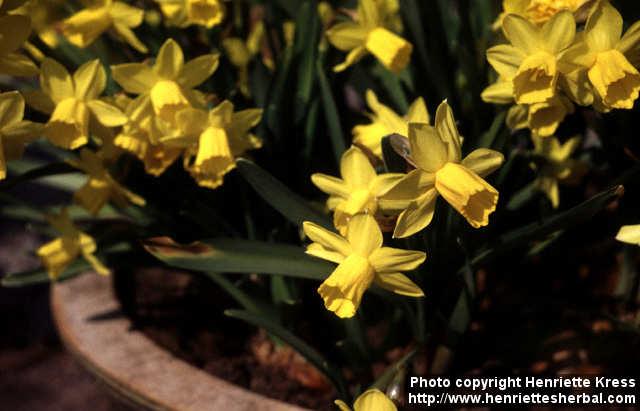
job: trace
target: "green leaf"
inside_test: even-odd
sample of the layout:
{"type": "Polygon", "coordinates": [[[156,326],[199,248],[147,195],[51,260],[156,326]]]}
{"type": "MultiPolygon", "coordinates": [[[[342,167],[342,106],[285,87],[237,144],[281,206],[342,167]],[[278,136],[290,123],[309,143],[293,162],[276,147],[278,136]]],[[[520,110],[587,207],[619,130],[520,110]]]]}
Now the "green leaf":
{"type": "MultiPolygon", "coordinates": [[[[9,274],[2,278],[1,285],[5,287],[21,287],[47,283],[52,282],[46,270],[42,268],[23,272],[9,274]]],[[[91,265],[83,259],[79,258],[70,264],[68,268],[60,275],[56,282],[61,282],[72,278],[82,273],[92,269],[91,265]]]]}
{"type": "Polygon", "coordinates": [[[255,297],[248,294],[229,280],[222,274],[211,272],[206,272],[203,274],[209,278],[217,284],[224,290],[245,309],[258,315],[262,315],[273,319],[277,319],[277,313],[274,307],[269,305],[265,302],[255,297]]]}
{"type": "Polygon", "coordinates": [[[228,317],[239,319],[255,326],[263,328],[269,333],[280,339],[289,345],[304,357],[321,372],[332,382],[342,398],[346,398],[348,396],[344,380],[338,368],[331,364],[317,351],[291,332],[280,325],[263,317],[259,317],[249,311],[237,310],[226,310],[225,313],[228,317]]]}
{"type": "Polygon", "coordinates": [[[533,199],[540,194],[540,190],[538,189],[535,181],[526,185],[513,194],[506,205],[506,209],[510,211],[515,211],[519,209],[527,204],[533,199]]]}
{"type": "Polygon", "coordinates": [[[41,178],[55,175],[73,173],[79,173],[77,169],[66,163],[55,163],[51,164],[48,164],[25,172],[17,176],[8,178],[0,183],[0,190],[4,190],[9,189],[21,183],[41,178]]]}
{"type": "Polygon", "coordinates": [[[472,267],[484,263],[506,252],[540,238],[545,237],[557,231],[565,229],[576,225],[593,217],[596,213],[604,208],[614,200],[620,197],[624,192],[623,186],[615,186],[568,210],[501,235],[491,246],[481,249],[471,261],[472,267]]]}
{"type": "Polygon", "coordinates": [[[506,115],[506,111],[502,111],[497,114],[488,130],[482,134],[475,148],[491,148],[495,141],[498,134],[503,128],[506,115]]]}
{"type": "Polygon", "coordinates": [[[299,226],[305,221],[309,221],[314,222],[330,230],[333,230],[333,225],[329,217],[315,209],[305,200],[293,192],[282,183],[266,171],[250,161],[242,158],[237,160],[237,169],[244,178],[263,199],[290,221],[299,226]]]}
{"type": "Polygon", "coordinates": [[[318,14],[316,1],[305,1],[299,8],[296,20],[296,28],[294,48],[298,60],[297,69],[297,86],[295,91],[294,104],[294,118],[296,125],[302,120],[309,109],[309,105],[312,95],[312,91],[315,79],[315,62],[317,59],[320,30],[320,20],[318,14]]]}
{"type": "Polygon", "coordinates": [[[324,72],[321,60],[317,62],[316,68],[321,94],[326,121],[336,163],[339,164],[342,155],[346,149],[345,140],[343,133],[339,115],[338,114],[335,101],[332,93],[330,85],[324,72]]]}
{"type": "Polygon", "coordinates": [[[300,278],[323,280],[333,271],[335,265],[326,261],[312,257],[304,253],[303,249],[296,246],[238,239],[212,239],[186,245],[181,245],[166,237],[148,239],[144,244],[146,250],[160,260],[173,267],[205,272],[274,274],[300,278]]]}
{"type": "Polygon", "coordinates": [[[417,350],[413,349],[406,354],[393,364],[387,368],[383,374],[375,381],[371,388],[377,388],[382,391],[386,391],[389,384],[390,384],[397,379],[398,374],[402,374],[406,373],[407,363],[412,359],[417,350]]]}
{"type": "Polygon", "coordinates": [[[268,94],[268,100],[265,109],[264,115],[267,126],[278,139],[284,135],[282,129],[284,121],[283,110],[288,110],[288,104],[285,104],[285,100],[286,94],[289,90],[288,82],[290,74],[293,57],[293,49],[290,47],[285,49],[282,57],[282,63],[278,65],[277,73],[268,94]]]}
{"type": "Polygon", "coordinates": [[[398,110],[403,114],[408,112],[409,108],[409,103],[402,86],[400,77],[389,71],[381,63],[377,63],[373,69],[372,72],[380,81],[398,110]]]}

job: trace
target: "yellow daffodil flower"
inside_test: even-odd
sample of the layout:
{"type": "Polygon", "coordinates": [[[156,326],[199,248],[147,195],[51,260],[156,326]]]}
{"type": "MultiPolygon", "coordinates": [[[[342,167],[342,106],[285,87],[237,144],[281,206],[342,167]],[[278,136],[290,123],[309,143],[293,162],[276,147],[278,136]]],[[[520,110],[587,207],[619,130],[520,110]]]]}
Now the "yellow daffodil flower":
{"type": "Polygon", "coordinates": [[[62,31],[69,42],[80,48],[84,48],[90,45],[103,33],[112,27],[119,37],[137,50],[142,53],[147,53],[148,49],[136,36],[131,29],[138,26],[142,23],[144,16],[144,10],[129,5],[123,2],[111,0],[94,0],[89,7],[78,12],[64,21],[62,27],[62,31]]]}
{"type": "Polygon", "coordinates": [[[498,73],[502,80],[511,82],[515,101],[519,104],[529,104],[542,103],[555,96],[560,70],[559,59],[561,52],[571,45],[575,37],[576,27],[573,15],[566,10],[557,14],[541,27],[536,26],[524,18],[514,14],[505,17],[502,27],[505,36],[511,44],[503,44],[490,48],[487,52],[487,60],[498,73]]]}
{"type": "Polygon", "coordinates": [[[50,242],[43,245],[37,250],[37,254],[40,258],[49,275],[50,279],[56,280],[73,261],[81,255],[86,261],[90,263],[94,270],[101,275],[107,275],[111,272],[97,258],[94,254],[96,250],[96,244],[93,238],[85,233],[78,230],[78,229],[69,218],[67,210],[63,209],[60,214],[47,216],[50,223],[61,235],[61,236],[50,242]]]}
{"type": "Polygon", "coordinates": [[[572,12],[576,17],[577,22],[585,20],[588,9],[593,0],[503,0],[503,11],[493,25],[493,29],[497,30],[501,28],[504,17],[510,14],[517,14],[527,19],[535,24],[542,25],[559,12],[565,10],[572,12]]]}
{"type": "Polygon", "coordinates": [[[483,148],[472,151],[465,159],[461,158],[461,141],[451,109],[445,100],[437,109],[434,127],[427,124],[413,123],[409,124],[409,141],[412,159],[417,168],[409,173],[385,194],[380,201],[381,208],[402,210],[398,218],[393,237],[406,237],[418,232],[427,226],[432,220],[437,196],[441,195],[453,207],[475,228],[488,225],[488,216],[495,210],[498,199],[498,191],[482,178],[499,168],[504,160],[502,153],[483,148]]]}
{"type": "Polygon", "coordinates": [[[584,32],[580,41],[565,52],[564,60],[568,63],[582,67],[587,70],[588,79],[605,111],[613,108],[622,109],[631,109],[640,92],[640,73],[629,61],[626,54],[633,54],[640,43],[640,22],[636,22],[622,37],[623,19],[619,12],[607,1],[602,0],[587,21],[584,32]]]}
{"type": "Polygon", "coordinates": [[[232,103],[225,100],[209,112],[202,110],[190,108],[178,113],[177,118],[179,136],[171,136],[161,139],[161,143],[171,147],[181,148],[185,149],[184,160],[185,167],[192,175],[200,186],[211,188],[216,188],[222,184],[225,174],[235,167],[235,158],[247,150],[261,147],[261,140],[248,131],[259,123],[262,113],[262,109],[250,109],[234,112],[234,107],[232,103]]]}
{"type": "Polygon", "coordinates": [[[359,0],[355,21],[338,23],[328,30],[326,34],[330,42],[337,48],[348,53],[345,61],[334,67],[334,71],[339,72],[354,64],[368,53],[372,54],[390,71],[397,73],[404,69],[410,61],[413,45],[390,30],[389,23],[394,17],[388,15],[389,11],[393,11],[394,7],[389,7],[389,1],[383,0],[359,0]]]}
{"type": "Polygon", "coordinates": [[[96,215],[108,201],[112,201],[121,207],[125,207],[132,203],[139,206],[145,206],[145,200],[139,196],[129,191],[113,179],[103,164],[103,160],[98,154],[84,147],[81,151],[79,160],[71,160],[68,162],[88,175],[88,180],[74,195],[74,200],[80,205],[92,214],[96,215]]]}
{"type": "Polygon", "coordinates": [[[209,28],[211,28],[221,23],[225,15],[225,6],[221,0],[155,0],[159,5],[162,12],[167,20],[167,25],[171,26],[186,27],[192,25],[200,25],[209,28]]]}
{"type": "Polygon", "coordinates": [[[355,126],[352,131],[354,144],[355,143],[365,147],[378,157],[382,159],[382,153],[381,142],[382,138],[390,134],[397,133],[404,136],[408,136],[408,124],[412,122],[421,123],[429,123],[430,119],[429,114],[424,101],[421,97],[415,100],[409,108],[408,113],[403,117],[397,114],[390,108],[380,103],[373,91],[367,89],[366,96],[366,100],[369,107],[373,113],[368,115],[371,120],[371,124],[355,126]]]}
{"type": "Polygon", "coordinates": [[[29,17],[20,15],[5,15],[0,17],[0,74],[4,74],[14,76],[33,76],[38,74],[38,68],[29,58],[17,52],[18,49],[23,46],[31,32],[31,25],[29,17]]]}
{"type": "Polygon", "coordinates": [[[163,44],[158,53],[155,63],[152,67],[144,63],[129,63],[117,65],[111,67],[114,80],[127,92],[132,94],[149,96],[154,112],[163,120],[174,124],[176,112],[194,105],[201,105],[202,96],[192,89],[205,81],[216,69],[218,65],[218,54],[205,54],[185,63],[182,49],[173,39],[169,39],[163,44]]]}
{"type": "Polygon", "coordinates": [[[107,127],[114,127],[122,125],[127,121],[126,117],[118,108],[103,101],[99,98],[106,86],[106,74],[103,67],[97,59],[86,63],[77,69],[73,76],[60,64],[54,60],[47,58],[42,62],[40,77],[40,84],[43,93],[32,94],[33,100],[29,100],[30,105],[39,110],[52,115],[44,128],[43,134],[49,141],[58,146],[67,149],[75,149],[84,145],[88,142],[91,113],[98,122],[107,127]]]}
{"type": "Polygon", "coordinates": [[[143,96],[135,99],[127,99],[124,103],[125,114],[130,120],[114,138],[114,145],[134,155],[143,162],[147,173],[154,176],[160,176],[181,154],[183,149],[168,147],[160,142],[161,138],[169,135],[173,132],[167,124],[155,115],[149,99],[143,96]]]}
{"type": "Polygon", "coordinates": [[[364,293],[372,283],[400,295],[415,297],[424,297],[422,290],[401,272],[414,270],[426,260],[426,254],[422,252],[397,249],[382,246],[383,240],[381,230],[373,216],[366,214],[359,214],[349,220],[346,237],[338,235],[310,222],[303,222],[304,233],[314,242],[309,245],[306,252],[311,255],[340,264],[333,272],[319,287],[318,292],[324,301],[325,308],[342,318],[349,318],[354,316],[359,306],[364,293]]]}
{"type": "Polygon", "coordinates": [[[340,171],[342,179],[319,173],[315,173],[311,177],[312,182],[321,190],[330,196],[327,202],[328,208],[334,211],[334,225],[342,235],[346,234],[349,220],[354,215],[364,213],[375,215],[378,211],[378,198],[403,177],[403,174],[384,174],[378,175],[365,154],[357,147],[352,147],[341,156],[340,171]]]}
{"type": "Polygon", "coordinates": [[[8,161],[19,159],[22,155],[26,144],[30,142],[39,135],[42,130],[42,125],[29,121],[23,120],[25,104],[23,97],[16,91],[0,93],[0,181],[6,177],[6,166],[8,161]]]}
{"type": "Polygon", "coordinates": [[[574,112],[574,107],[570,100],[560,94],[546,101],[526,106],[524,105],[515,105],[508,111],[506,124],[513,130],[528,128],[532,131],[532,133],[541,137],[548,137],[553,135],[566,116],[574,112]]]}
{"type": "MultiPolygon", "coordinates": [[[[395,405],[384,393],[377,389],[369,389],[360,395],[356,400],[353,406],[353,411],[397,411],[397,407],[395,405]]],[[[347,404],[340,400],[336,400],[335,403],[340,409],[340,411],[352,411],[350,407],[347,404]]]]}
{"type": "Polygon", "coordinates": [[[250,32],[246,42],[240,38],[236,37],[230,37],[223,40],[222,45],[231,63],[235,66],[238,71],[238,86],[241,93],[246,97],[250,97],[251,93],[249,86],[249,64],[252,58],[259,53],[264,33],[264,23],[261,21],[256,23],[250,32]]]}
{"type": "MultiPolygon", "coordinates": [[[[30,17],[32,28],[42,42],[51,48],[56,48],[59,42],[58,35],[54,26],[55,23],[61,20],[63,16],[62,9],[64,2],[63,0],[30,0],[20,7],[13,11],[13,13],[30,17]]],[[[29,52],[33,54],[30,49],[29,52]]],[[[26,45],[30,48],[29,44],[26,45]]]]}
{"type": "Polygon", "coordinates": [[[533,163],[532,167],[538,171],[538,176],[535,182],[536,187],[546,195],[554,208],[559,207],[559,183],[570,183],[578,179],[584,174],[585,170],[584,164],[576,160],[569,158],[579,146],[581,141],[580,137],[573,137],[561,145],[557,138],[551,137],[544,138],[534,135],[532,137],[534,144],[534,153],[542,158],[543,163],[540,165],[533,163]]]}
{"type": "Polygon", "coordinates": [[[636,245],[640,245],[640,225],[625,225],[627,226],[622,226],[616,236],[616,240],[626,243],[636,245]]]}

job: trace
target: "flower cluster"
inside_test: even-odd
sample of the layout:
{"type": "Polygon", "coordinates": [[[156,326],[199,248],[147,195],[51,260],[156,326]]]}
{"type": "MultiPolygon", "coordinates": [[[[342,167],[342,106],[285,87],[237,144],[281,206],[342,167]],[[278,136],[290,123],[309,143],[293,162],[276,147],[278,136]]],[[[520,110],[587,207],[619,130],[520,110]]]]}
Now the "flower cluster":
{"type": "MultiPolygon", "coordinates": [[[[501,19],[501,27],[508,44],[498,45],[487,50],[487,59],[498,74],[498,80],[483,91],[482,97],[485,101],[500,104],[514,104],[508,112],[507,123],[513,129],[528,128],[536,135],[543,137],[552,136],[566,116],[574,111],[574,105],[593,106],[597,111],[605,112],[615,109],[631,109],[640,92],[640,74],[634,65],[637,60],[637,46],[640,41],[638,23],[631,26],[623,36],[622,29],[623,20],[618,11],[606,0],[600,0],[593,5],[582,31],[576,32],[576,20],[572,11],[580,6],[577,1],[571,6],[545,9],[544,15],[554,12],[552,17],[543,19],[520,13],[509,13],[501,19]]],[[[531,10],[542,9],[532,1],[531,10]]]]}

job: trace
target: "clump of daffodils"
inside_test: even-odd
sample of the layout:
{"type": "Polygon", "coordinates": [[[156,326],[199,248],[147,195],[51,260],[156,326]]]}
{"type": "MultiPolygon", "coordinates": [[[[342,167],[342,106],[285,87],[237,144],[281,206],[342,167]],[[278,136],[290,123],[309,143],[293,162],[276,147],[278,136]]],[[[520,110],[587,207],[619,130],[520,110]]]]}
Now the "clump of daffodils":
{"type": "Polygon", "coordinates": [[[532,0],[528,2],[505,2],[505,15],[500,18],[500,27],[508,43],[495,46],[487,50],[487,59],[498,75],[498,79],[483,92],[482,97],[485,101],[500,104],[512,104],[507,117],[507,123],[512,129],[529,128],[536,136],[547,137],[552,136],[566,116],[574,112],[574,105],[594,107],[598,111],[605,112],[615,109],[632,109],[640,91],[640,74],[633,63],[637,61],[637,48],[640,38],[637,23],[631,26],[626,33],[622,32],[623,16],[606,0],[591,2],[570,1],[564,2],[545,2],[532,0]],[[576,35],[576,11],[587,7],[590,11],[582,32],[576,35]],[[522,8],[515,8],[513,3],[522,3],[522,8]]]}

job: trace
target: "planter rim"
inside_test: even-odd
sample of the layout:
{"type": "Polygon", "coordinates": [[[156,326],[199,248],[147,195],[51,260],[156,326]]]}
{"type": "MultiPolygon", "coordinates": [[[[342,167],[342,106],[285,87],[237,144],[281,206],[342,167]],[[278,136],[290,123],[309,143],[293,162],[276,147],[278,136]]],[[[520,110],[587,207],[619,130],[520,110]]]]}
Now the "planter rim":
{"type": "Polygon", "coordinates": [[[141,332],[132,328],[131,321],[122,314],[119,303],[114,295],[111,278],[90,273],[53,285],[51,292],[51,303],[54,320],[64,345],[79,362],[120,397],[130,403],[142,408],[153,410],[192,411],[218,410],[239,411],[310,411],[303,408],[266,397],[235,385],[205,372],[176,357],[156,344],[141,332]]]}

